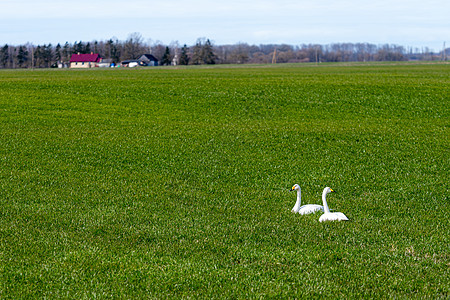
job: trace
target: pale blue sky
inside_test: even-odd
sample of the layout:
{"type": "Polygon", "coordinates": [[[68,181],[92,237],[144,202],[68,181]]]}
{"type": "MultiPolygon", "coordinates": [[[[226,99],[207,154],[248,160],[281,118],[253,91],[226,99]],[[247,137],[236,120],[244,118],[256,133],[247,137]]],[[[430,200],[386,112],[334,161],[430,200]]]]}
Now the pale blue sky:
{"type": "Polygon", "coordinates": [[[74,0],[70,1],[58,0],[0,0],[0,45],[6,44],[15,45],[29,42],[35,44],[60,43],[81,41],[105,40],[114,37],[124,41],[130,33],[139,32],[146,42],[161,42],[165,44],[175,43],[191,45],[199,38],[206,37],[218,45],[242,43],[257,44],[283,43],[297,45],[314,43],[325,44],[349,42],[366,42],[376,44],[394,44],[416,48],[428,47],[432,50],[438,51],[442,50],[444,41],[450,48],[450,0],[444,0],[320,0],[299,1],[279,0],[238,0],[218,1],[196,0],[159,0],[155,1],[133,0],[74,0]]]}

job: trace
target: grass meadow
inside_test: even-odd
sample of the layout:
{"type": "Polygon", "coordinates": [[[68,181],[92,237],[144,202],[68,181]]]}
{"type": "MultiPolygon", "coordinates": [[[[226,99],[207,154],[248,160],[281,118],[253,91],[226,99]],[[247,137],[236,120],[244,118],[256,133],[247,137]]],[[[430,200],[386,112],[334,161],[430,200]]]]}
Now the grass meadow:
{"type": "Polygon", "coordinates": [[[448,298],[450,290],[449,162],[450,86],[450,64],[400,64],[341,64],[124,69],[100,70],[2,70],[0,77],[0,298],[229,298],[448,298]],[[301,185],[303,203],[321,203],[322,188],[328,186],[337,191],[327,197],[329,207],[348,215],[349,222],[318,223],[320,214],[304,216],[291,213],[296,197],[289,189],[296,183],[301,185]]]}

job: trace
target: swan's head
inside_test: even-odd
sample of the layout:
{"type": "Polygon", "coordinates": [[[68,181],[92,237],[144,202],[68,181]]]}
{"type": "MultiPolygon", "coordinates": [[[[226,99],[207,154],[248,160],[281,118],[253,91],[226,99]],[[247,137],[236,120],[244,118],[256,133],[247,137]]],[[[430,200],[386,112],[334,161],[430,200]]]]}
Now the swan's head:
{"type": "Polygon", "coordinates": [[[332,192],[336,192],[334,190],[329,187],[326,187],[323,192],[323,193],[327,194],[332,192]]]}
{"type": "Polygon", "coordinates": [[[298,190],[296,191],[300,190],[300,186],[297,184],[295,184],[290,190],[291,192],[295,190],[298,190]]]}

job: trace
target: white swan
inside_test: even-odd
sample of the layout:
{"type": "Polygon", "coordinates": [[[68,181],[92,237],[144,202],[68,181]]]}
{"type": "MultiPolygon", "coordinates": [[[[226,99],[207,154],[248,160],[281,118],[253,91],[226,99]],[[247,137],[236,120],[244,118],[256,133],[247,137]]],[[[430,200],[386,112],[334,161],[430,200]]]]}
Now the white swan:
{"type": "Polygon", "coordinates": [[[310,204],[301,206],[301,190],[300,185],[296,184],[291,188],[290,192],[291,191],[297,190],[297,200],[292,210],[294,213],[298,213],[302,215],[314,213],[318,211],[323,211],[323,206],[318,205],[314,204],[310,204]]]}
{"type": "Polygon", "coordinates": [[[330,211],[328,207],[326,199],[326,195],[331,192],[334,192],[331,188],[327,187],[323,190],[322,197],[324,212],[324,214],[319,218],[319,222],[330,221],[334,221],[349,220],[343,213],[339,212],[330,212],[330,211]]]}

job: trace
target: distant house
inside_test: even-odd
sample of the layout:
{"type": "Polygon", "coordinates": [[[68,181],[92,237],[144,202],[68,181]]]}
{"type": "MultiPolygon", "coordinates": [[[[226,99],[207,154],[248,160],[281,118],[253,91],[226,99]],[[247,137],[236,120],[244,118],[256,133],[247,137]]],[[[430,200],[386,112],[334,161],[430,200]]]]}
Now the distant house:
{"type": "Polygon", "coordinates": [[[151,54],[143,54],[137,59],[139,63],[139,65],[144,66],[158,66],[158,59],[157,59],[151,54]]]}
{"type": "Polygon", "coordinates": [[[105,68],[114,67],[114,63],[113,59],[100,59],[102,60],[98,63],[98,67],[103,68],[105,68]]]}
{"type": "Polygon", "coordinates": [[[95,54],[91,53],[92,54],[74,54],[71,56],[70,63],[70,67],[73,68],[88,68],[97,67],[99,62],[101,62],[101,58],[99,54],[95,54]]]}
{"type": "Polygon", "coordinates": [[[124,60],[126,61],[122,61],[121,64],[122,67],[128,67],[132,68],[133,67],[137,67],[139,64],[138,60],[124,60]]]}
{"type": "Polygon", "coordinates": [[[153,55],[149,54],[143,54],[145,55],[141,55],[139,58],[130,60],[125,60],[121,62],[121,66],[126,67],[131,67],[129,68],[140,66],[158,66],[158,59],[156,59],[153,55]]]}

